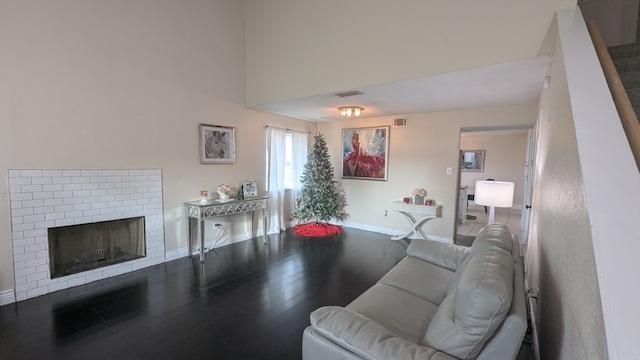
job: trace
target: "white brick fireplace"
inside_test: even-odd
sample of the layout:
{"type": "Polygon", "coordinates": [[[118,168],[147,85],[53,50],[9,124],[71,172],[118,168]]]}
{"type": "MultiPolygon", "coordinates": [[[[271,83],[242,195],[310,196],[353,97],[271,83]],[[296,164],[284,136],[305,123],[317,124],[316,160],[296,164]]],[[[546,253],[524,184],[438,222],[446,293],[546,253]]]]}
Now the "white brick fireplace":
{"type": "Polygon", "coordinates": [[[11,208],[12,240],[15,280],[15,300],[19,301],[67,288],[114,276],[157,264],[165,262],[161,169],[85,170],[30,170],[8,170],[11,208]],[[128,218],[145,217],[146,257],[65,276],[51,279],[49,265],[48,228],[128,218]]]}

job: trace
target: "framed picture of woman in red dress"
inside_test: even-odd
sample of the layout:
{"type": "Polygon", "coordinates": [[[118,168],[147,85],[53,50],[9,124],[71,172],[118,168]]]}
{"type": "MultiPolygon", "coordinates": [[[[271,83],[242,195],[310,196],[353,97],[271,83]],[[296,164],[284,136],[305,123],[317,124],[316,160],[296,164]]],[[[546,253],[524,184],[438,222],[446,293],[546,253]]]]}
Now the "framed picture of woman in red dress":
{"type": "Polygon", "coordinates": [[[342,134],[342,178],[355,179],[378,180],[387,181],[389,137],[390,126],[381,126],[379,127],[374,127],[343,129],[342,134]]]}

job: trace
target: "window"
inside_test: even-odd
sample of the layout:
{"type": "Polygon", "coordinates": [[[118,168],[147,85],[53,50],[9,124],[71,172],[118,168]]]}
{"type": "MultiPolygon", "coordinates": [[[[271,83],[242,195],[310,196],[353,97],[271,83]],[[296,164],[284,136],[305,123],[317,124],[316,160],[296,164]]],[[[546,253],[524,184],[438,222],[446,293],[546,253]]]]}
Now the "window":
{"type": "Polygon", "coordinates": [[[297,131],[267,126],[265,131],[266,157],[266,182],[269,196],[268,209],[270,219],[267,234],[279,233],[287,228],[288,221],[285,217],[295,205],[293,199],[297,199],[299,180],[303,171],[308,152],[308,132],[297,131]],[[291,193],[285,196],[285,191],[291,193]],[[285,204],[285,199],[291,202],[285,204]]]}

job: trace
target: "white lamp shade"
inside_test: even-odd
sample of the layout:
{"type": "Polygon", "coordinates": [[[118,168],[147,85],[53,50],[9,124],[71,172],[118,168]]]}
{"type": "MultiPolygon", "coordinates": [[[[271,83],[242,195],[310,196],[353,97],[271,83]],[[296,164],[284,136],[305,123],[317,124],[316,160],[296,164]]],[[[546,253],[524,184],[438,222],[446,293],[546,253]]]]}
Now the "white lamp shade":
{"type": "Polygon", "coordinates": [[[502,207],[510,207],[513,205],[514,183],[512,182],[488,181],[477,181],[475,186],[474,203],[485,206],[502,207]]]}

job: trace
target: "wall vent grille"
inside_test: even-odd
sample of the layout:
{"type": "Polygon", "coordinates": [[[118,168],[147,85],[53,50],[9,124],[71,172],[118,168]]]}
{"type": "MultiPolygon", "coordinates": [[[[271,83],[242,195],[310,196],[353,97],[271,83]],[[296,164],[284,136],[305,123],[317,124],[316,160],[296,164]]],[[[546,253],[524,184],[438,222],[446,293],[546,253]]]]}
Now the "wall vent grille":
{"type": "Polygon", "coordinates": [[[349,91],[335,94],[336,96],[341,97],[346,97],[359,95],[363,95],[363,93],[359,91],[355,90],[353,91],[349,91]]]}
{"type": "Polygon", "coordinates": [[[393,120],[395,121],[394,122],[393,127],[406,127],[407,125],[407,118],[397,118],[393,120]]]}

